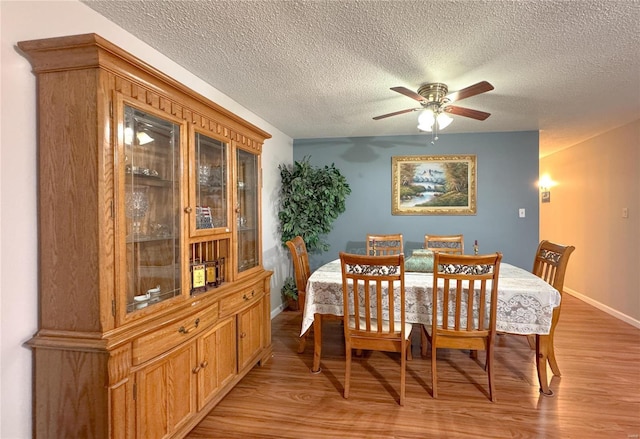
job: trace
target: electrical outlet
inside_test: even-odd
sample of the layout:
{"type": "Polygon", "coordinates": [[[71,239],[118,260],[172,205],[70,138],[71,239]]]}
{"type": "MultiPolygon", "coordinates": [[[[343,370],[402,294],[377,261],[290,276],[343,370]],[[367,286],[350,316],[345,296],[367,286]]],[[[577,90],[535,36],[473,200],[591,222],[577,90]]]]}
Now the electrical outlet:
{"type": "Polygon", "coordinates": [[[628,218],[628,209],[629,208],[626,207],[622,208],[622,218],[628,218]]]}
{"type": "Polygon", "coordinates": [[[525,218],[526,214],[525,212],[525,208],[520,208],[519,211],[519,218],[525,218]]]}

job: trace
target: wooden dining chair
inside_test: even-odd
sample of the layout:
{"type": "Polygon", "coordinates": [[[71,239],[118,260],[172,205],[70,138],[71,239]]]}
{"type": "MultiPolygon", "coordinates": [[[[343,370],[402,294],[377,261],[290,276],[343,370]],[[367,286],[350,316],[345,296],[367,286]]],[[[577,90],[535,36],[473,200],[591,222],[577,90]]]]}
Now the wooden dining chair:
{"type": "MultiPolygon", "coordinates": [[[[301,236],[298,236],[286,242],[286,244],[291,253],[294,269],[296,286],[298,293],[299,306],[304,314],[306,298],[306,290],[307,282],[311,274],[306,244],[301,236]]],[[[307,338],[312,328],[309,328],[300,338],[297,353],[303,353],[306,347],[307,338]]],[[[321,325],[323,320],[341,320],[340,316],[329,314],[317,314],[321,325]]]]}
{"type": "Polygon", "coordinates": [[[496,328],[497,298],[499,269],[502,257],[501,253],[477,256],[465,255],[458,255],[436,252],[434,258],[432,313],[432,322],[430,326],[423,324],[423,330],[431,347],[432,391],[433,397],[437,398],[437,348],[480,350],[486,351],[485,368],[488,378],[490,400],[495,402],[495,387],[493,369],[493,351],[496,328]]]}
{"type": "Polygon", "coordinates": [[[349,254],[340,252],[343,292],[344,328],[346,359],[344,398],[349,398],[351,372],[352,350],[368,350],[400,353],[400,393],[399,404],[404,406],[405,398],[406,364],[410,340],[411,324],[406,322],[405,315],[404,254],[394,255],[368,256],[349,254]]]}
{"type": "MultiPolygon", "coordinates": [[[[286,244],[290,251],[293,263],[296,286],[298,293],[298,299],[300,308],[304,311],[304,307],[306,296],[306,285],[311,273],[306,245],[302,237],[297,235],[296,237],[286,242],[286,244]]],[[[300,338],[299,342],[298,353],[303,353],[305,349],[307,336],[310,330],[307,330],[300,338]]]]}
{"type": "Polygon", "coordinates": [[[430,235],[426,234],[424,238],[424,248],[429,250],[436,251],[443,253],[460,254],[460,255],[464,254],[464,239],[463,234],[451,235],[430,235]]]}
{"type": "MultiPolygon", "coordinates": [[[[562,297],[565,274],[569,259],[575,248],[574,246],[566,246],[551,242],[547,240],[542,240],[538,246],[534,260],[532,273],[544,280],[556,289],[562,297]]],[[[547,357],[549,365],[554,375],[561,376],[555,355],[554,348],[554,332],[559,319],[562,303],[562,299],[560,306],[554,308],[549,336],[547,357]]],[[[536,342],[540,335],[535,335],[536,342]]],[[[535,348],[535,344],[531,347],[535,348]]]]}
{"type": "Polygon", "coordinates": [[[371,234],[367,234],[366,254],[375,256],[384,255],[390,255],[403,253],[403,234],[383,234],[379,235],[371,234]]]}
{"type": "MultiPolygon", "coordinates": [[[[424,248],[436,252],[463,255],[464,253],[464,234],[446,235],[433,235],[425,234],[424,239],[424,248]]],[[[425,331],[421,331],[421,354],[423,357],[427,355],[428,347],[428,341],[424,332],[425,331]]]]}

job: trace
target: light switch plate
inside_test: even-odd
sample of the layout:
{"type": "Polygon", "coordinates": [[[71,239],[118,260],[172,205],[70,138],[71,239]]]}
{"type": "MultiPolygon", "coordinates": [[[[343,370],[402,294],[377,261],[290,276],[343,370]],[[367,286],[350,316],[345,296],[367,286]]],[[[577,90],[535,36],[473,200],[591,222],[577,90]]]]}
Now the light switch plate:
{"type": "Polygon", "coordinates": [[[520,208],[519,211],[519,217],[521,218],[525,218],[526,214],[525,216],[525,208],[520,208]]]}

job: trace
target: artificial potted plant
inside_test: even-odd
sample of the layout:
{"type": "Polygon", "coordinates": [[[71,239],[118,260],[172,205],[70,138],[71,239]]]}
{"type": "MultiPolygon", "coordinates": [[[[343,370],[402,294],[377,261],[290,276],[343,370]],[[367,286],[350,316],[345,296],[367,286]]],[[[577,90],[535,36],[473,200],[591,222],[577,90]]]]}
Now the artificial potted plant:
{"type": "Polygon", "coordinates": [[[281,292],[288,305],[288,308],[296,312],[299,308],[298,299],[298,292],[295,280],[293,277],[287,277],[281,289],[281,292]]]}
{"type": "Polygon", "coordinates": [[[334,220],[345,211],[345,201],[351,190],[345,178],[333,163],[322,167],[310,165],[309,156],[300,161],[296,161],[293,165],[280,165],[281,184],[279,220],[280,220],[282,244],[286,245],[287,241],[297,236],[302,237],[309,252],[318,251],[325,251],[329,249],[329,244],[322,238],[330,232],[334,220]]]}

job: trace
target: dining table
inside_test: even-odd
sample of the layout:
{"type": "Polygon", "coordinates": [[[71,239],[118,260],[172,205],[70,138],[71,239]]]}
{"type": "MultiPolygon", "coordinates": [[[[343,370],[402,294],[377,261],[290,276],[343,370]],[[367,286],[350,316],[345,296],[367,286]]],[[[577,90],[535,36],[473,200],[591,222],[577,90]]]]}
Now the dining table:
{"type": "MultiPolygon", "coordinates": [[[[543,279],[522,268],[502,262],[499,270],[496,331],[501,333],[523,335],[534,335],[536,339],[536,364],[541,394],[552,395],[547,378],[547,352],[552,348],[550,338],[553,310],[560,305],[561,297],[560,293],[543,279]]],[[[302,336],[313,326],[314,338],[314,352],[312,372],[319,373],[322,347],[322,315],[343,316],[343,292],[340,260],[336,259],[323,265],[314,271],[308,279],[301,331],[302,336]]],[[[405,318],[408,323],[431,325],[432,307],[433,274],[426,272],[413,272],[405,271],[405,318]]]]}

